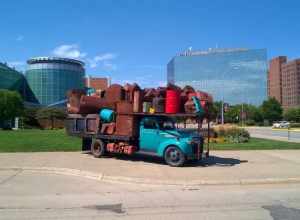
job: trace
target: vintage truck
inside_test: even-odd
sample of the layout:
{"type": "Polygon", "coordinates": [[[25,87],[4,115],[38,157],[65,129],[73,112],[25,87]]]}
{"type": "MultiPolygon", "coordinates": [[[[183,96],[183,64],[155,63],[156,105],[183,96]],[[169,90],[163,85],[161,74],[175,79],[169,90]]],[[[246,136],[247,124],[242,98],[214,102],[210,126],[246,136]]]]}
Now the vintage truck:
{"type": "Polygon", "coordinates": [[[184,165],[187,160],[200,160],[204,157],[209,157],[209,148],[204,149],[204,139],[197,131],[189,132],[185,130],[180,130],[176,128],[174,118],[191,119],[198,122],[198,131],[201,121],[197,114],[188,114],[142,113],[131,113],[129,114],[117,114],[116,119],[117,123],[122,124],[122,129],[126,131],[124,134],[120,131],[114,132],[105,131],[100,128],[101,120],[98,114],[87,115],[69,114],[66,120],[66,130],[69,135],[78,136],[82,138],[82,150],[86,151],[90,150],[95,157],[101,157],[107,154],[141,154],[162,157],[168,165],[177,167],[184,165]],[[125,135],[129,128],[131,135],[125,135]]]}

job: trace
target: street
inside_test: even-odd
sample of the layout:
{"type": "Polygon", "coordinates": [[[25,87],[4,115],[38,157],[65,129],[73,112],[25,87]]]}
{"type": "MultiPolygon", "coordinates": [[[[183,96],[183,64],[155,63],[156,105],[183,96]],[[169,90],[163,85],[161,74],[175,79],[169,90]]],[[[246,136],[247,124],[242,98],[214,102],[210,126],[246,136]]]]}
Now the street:
{"type": "Polygon", "coordinates": [[[289,133],[287,129],[280,130],[278,129],[273,129],[270,127],[246,127],[246,128],[249,132],[251,136],[252,137],[263,138],[277,140],[285,141],[298,142],[300,143],[300,131],[289,131],[289,133]]]}
{"type": "Polygon", "coordinates": [[[170,167],[155,159],[149,160],[142,158],[95,158],[88,154],[79,152],[25,153],[0,153],[0,219],[123,219],[252,219],[300,219],[300,199],[299,150],[274,151],[216,151],[211,153],[211,158],[202,164],[177,168],[170,167]]]}
{"type": "Polygon", "coordinates": [[[201,186],[193,188],[158,186],[154,187],[131,184],[116,184],[100,182],[79,177],[49,174],[37,172],[14,170],[0,170],[0,219],[124,219],[238,219],[272,219],[276,220],[283,219],[300,219],[300,184],[249,185],[245,186],[201,186]]]}

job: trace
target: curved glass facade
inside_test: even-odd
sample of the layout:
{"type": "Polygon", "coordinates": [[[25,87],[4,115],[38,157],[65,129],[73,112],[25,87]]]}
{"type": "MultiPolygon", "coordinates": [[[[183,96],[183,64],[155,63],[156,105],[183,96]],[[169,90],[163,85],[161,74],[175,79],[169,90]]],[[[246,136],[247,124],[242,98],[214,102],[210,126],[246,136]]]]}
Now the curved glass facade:
{"type": "Polygon", "coordinates": [[[36,58],[28,61],[29,65],[26,72],[26,77],[30,87],[41,105],[52,105],[66,99],[66,93],[68,90],[76,88],[79,89],[84,87],[84,79],[85,71],[82,63],[78,61],[69,59],[57,58],[36,58]]]}
{"type": "Polygon", "coordinates": [[[19,72],[14,69],[9,67],[5,64],[0,63],[0,89],[4,89],[16,91],[20,93],[24,101],[36,103],[37,101],[33,93],[29,87],[27,82],[23,74],[19,72]]]}
{"type": "Polygon", "coordinates": [[[175,83],[180,86],[190,85],[200,90],[206,91],[213,95],[214,100],[223,100],[231,104],[246,103],[257,105],[261,104],[267,97],[267,54],[266,49],[214,49],[207,51],[189,51],[174,57],[168,64],[167,69],[167,74],[168,82],[175,83]]]}

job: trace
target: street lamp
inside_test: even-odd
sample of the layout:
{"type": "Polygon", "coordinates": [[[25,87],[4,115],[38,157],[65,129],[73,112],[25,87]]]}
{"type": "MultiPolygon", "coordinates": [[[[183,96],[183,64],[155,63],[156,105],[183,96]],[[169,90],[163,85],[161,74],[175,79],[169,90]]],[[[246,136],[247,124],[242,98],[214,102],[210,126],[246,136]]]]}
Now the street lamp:
{"type": "MultiPolygon", "coordinates": [[[[223,126],[224,124],[224,86],[225,78],[225,74],[227,74],[232,71],[230,70],[232,69],[228,69],[222,73],[222,77],[221,77],[223,81],[223,88],[222,86],[223,90],[222,94],[221,107],[221,122],[223,126]]],[[[239,68],[236,66],[233,67],[234,70],[238,70],[239,68]]]]}

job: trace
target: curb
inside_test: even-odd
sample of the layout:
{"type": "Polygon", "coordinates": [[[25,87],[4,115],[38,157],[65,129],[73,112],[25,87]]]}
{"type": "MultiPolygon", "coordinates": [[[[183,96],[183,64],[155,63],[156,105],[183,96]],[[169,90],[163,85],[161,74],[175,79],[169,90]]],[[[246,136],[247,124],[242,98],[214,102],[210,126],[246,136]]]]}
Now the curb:
{"type": "Polygon", "coordinates": [[[1,167],[0,171],[10,170],[21,171],[39,172],[51,174],[55,174],[80,177],[98,181],[114,183],[123,183],[144,185],[153,186],[169,186],[192,187],[208,185],[253,185],[272,184],[295,183],[300,183],[300,177],[280,178],[251,179],[229,180],[224,181],[212,180],[196,180],[187,182],[181,181],[168,181],[138,178],[125,177],[121,176],[112,176],[106,175],[102,173],[96,173],[75,169],[66,168],[46,167],[1,167]]]}
{"type": "Polygon", "coordinates": [[[289,130],[291,132],[300,132],[300,129],[296,128],[289,128],[291,129],[283,128],[273,128],[270,130],[277,131],[288,131],[289,130]]]}

